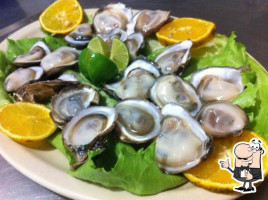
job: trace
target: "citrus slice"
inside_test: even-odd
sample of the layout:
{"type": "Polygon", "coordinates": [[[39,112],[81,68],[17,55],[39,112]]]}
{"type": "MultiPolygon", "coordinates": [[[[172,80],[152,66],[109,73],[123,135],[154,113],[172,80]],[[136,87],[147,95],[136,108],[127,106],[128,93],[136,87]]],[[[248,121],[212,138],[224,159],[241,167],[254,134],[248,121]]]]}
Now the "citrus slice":
{"type": "Polygon", "coordinates": [[[0,108],[0,131],[8,136],[13,139],[19,142],[28,141],[38,141],[46,138],[53,133],[56,129],[56,127],[49,115],[50,110],[46,107],[42,105],[38,104],[28,103],[16,103],[12,104],[7,104],[1,107],[0,108]]]}
{"type": "Polygon", "coordinates": [[[110,56],[110,50],[108,46],[105,41],[101,38],[97,36],[93,38],[92,38],[89,43],[87,47],[92,51],[99,53],[107,57],[108,59],[110,56]]]}
{"type": "Polygon", "coordinates": [[[52,4],[45,10],[43,12],[39,17],[39,21],[41,25],[44,30],[53,34],[66,34],[72,31],[82,22],[83,18],[83,10],[77,0],[57,0],[52,4]]]}
{"type": "Polygon", "coordinates": [[[129,52],[127,47],[126,44],[119,39],[117,38],[113,38],[112,44],[111,51],[110,59],[117,65],[119,71],[121,71],[125,69],[128,65],[129,61],[129,52]]]}
{"type": "Polygon", "coordinates": [[[194,18],[177,18],[171,22],[166,24],[163,26],[161,28],[156,34],[157,37],[160,42],[165,45],[170,45],[184,40],[191,39],[194,43],[195,47],[200,45],[212,38],[215,32],[215,28],[216,28],[214,23],[200,19],[194,18]]]}
{"type": "Polygon", "coordinates": [[[221,169],[219,164],[219,160],[226,160],[229,156],[230,164],[231,168],[233,168],[233,148],[237,142],[249,142],[253,138],[258,138],[263,141],[262,145],[266,151],[265,155],[263,157],[263,168],[264,178],[268,173],[268,145],[267,141],[255,132],[251,131],[244,131],[241,137],[231,137],[220,139],[214,139],[214,149],[212,153],[209,158],[202,162],[200,164],[184,173],[185,176],[193,183],[203,188],[211,190],[217,192],[228,192],[233,191],[233,187],[239,186],[241,184],[232,179],[232,175],[229,171],[221,169]]]}

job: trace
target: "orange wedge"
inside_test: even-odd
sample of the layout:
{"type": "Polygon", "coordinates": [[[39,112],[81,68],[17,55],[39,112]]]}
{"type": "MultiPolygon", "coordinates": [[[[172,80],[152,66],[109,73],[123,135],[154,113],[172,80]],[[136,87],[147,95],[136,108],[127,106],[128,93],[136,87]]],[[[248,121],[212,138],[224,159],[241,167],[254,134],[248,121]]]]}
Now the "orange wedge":
{"type": "Polygon", "coordinates": [[[264,178],[268,173],[268,145],[267,141],[255,132],[251,131],[244,131],[241,137],[232,137],[214,140],[214,146],[215,148],[209,158],[202,162],[197,166],[184,173],[185,176],[193,183],[203,188],[208,189],[212,191],[219,192],[229,192],[233,191],[233,187],[239,186],[241,184],[232,179],[232,174],[225,170],[220,169],[219,160],[224,160],[228,157],[230,158],[231,168],[233,168],[233,148],[236,143],[241,142],[249,142],[253,138],[258,138],[263,141],[262,145],[266,151],[265,155],[263,157],[263,168],[264,178]]]}
{"type": "Polygon", "coordinates": [[[191,39],[194,43],[195,47],[200,45],[211,39],[214,35],[216,27],[214,23],[200,19],[194,18],[177,18],[171,22],[164,25],[156,34],[157,37],[160,42],[164,45],[169,45],[177,43],[184,40],[191,39]]]}
{"type": "Polygon", "coordinates": [[[39,141],[46,138],[53,133],[56,129],[56,127],[49,115],[50,110],[46,107],[42,105],[38,104],[28,103],[15,103],[13,104],[7,104],[0,107],[0,131],[8,136],[13,139],[19,142],[30,141],[39,141]]]}
{"type": "Polygon", "coordinates": [[[39,17],[39,21],[43,29],[53,34],[66,34],[72,31],[82,22],[83,18],[83,10],[77,0],[57,0],[52,4],[45,10],[43,12],[39,17]]]}

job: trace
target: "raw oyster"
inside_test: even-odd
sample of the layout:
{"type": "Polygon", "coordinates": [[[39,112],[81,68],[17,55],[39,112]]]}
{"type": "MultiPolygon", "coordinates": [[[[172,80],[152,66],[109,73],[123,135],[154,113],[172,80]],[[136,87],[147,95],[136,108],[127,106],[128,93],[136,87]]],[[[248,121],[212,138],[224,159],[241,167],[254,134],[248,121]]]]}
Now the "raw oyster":
{"type": "Polygon", "coordinates": [[[57,80],[54,80],[50,81],[42,81],[25,84],[13,93],[14,99],[17,101],[22,101],[35,103],[38,102],[42,102],[48,100],[62,89],[67,86],[74,84],[78,84],[76,82],[66,81],[57,80]]]}
{"type": "Polygon", "coordinates": [[[127,31],[128,35],[132,34],[136,32],[142,32],[142,33],[145,37],[156,32],[165,22],[169,19],[170,13],[169,11],[155,10],[142,10],[135,14],[135,15],[130,21],[127,26],[127,31]]]}
{"type": "Polygon", "coordinates": [[[107,43],[107,44],[111,49],[112,43],[112,41],[114,37],[116,37],[120,39],[120,40],[124,42],[124,40],[125,42],[128,36],[127,33],[123,30],[118,28],[114,28],[114,29],[107,33],[101,34],[96,35],[100,37],[107,43]]]}
{"type": "Polygon", "coordinates": [[[248,125],[249,121],[249,119],[247,115],[243,109],[242,109],[237,105],[232,104],[226,101],[213,101],[207,103],[203,105],[200,111],[197,116],[197,119],[207,134],[213,137],[218,138],[225,137],[231,135],[233,135],[240,136],[244,128],[248,125]]]}
{"type": "Polygon", "coordinates": [[[161,70],[162,74],[166,74],[175,73],[180,74],[184,68],[187,62],[190,58],[190,50],[193,44],[194,43],[190,40],[187,40],[180,42],[173,45],[169,47],[162,52],[155,58],[155,62],[158,63],[159,66],[161,70]]]}
{"type": "Polygon", "coordinates": [[[124,30],[126,30],[126,26],[129,21],[132,17],[132,11],[131,9],[126,7],[125,4],[119,3],[112,3],[107,5],[107,6],[103,8],[98,10],[95,14],[93,19],[93,23],[95,30],[97,33],[101,33],[103,34],[108,33],[114,29],[117,28],[124,30]]]}
{"type": "Polygon", "coordinates": [[[116,122],[116,129],[119,134],[120,139],[125,142],[131,143],[135,143],[137,144],[146,142],[153,139],[160,133],[161,129],[160,122],[162,117],[160,112],[155,105],[146,100],[132,99],[122,101],[115,106],[115,108],[118,114],[118,118],[116,122]]]}
{"type": "Polygon", "coordinates": [[[71,120],[72,117],[76,115],[79,111],[83,110],[90,106],[92,102],[93,103],[98,104],[99,100],[99,93],[89,86],[85,85],[73,85],[63,88],[60,92],[60,93],[52,97],[51,103],[52,107],[52,110],[50,114],[52,120],[60,127],[61,127],[71,120]]]}
{"type": "Polygon", "coordinates": [[[41,68],[42,66],[47,76],[48,75],[49,76],[57,73],[63,70],[64,69],[69,68],[76,65],[78,63],[78,59],[80,54],[80,52],[74,48],[68,47],[62,47],[44,57],[41,62],[41,68]]]}
{"type": "Polygon", "coordinates": [[[168,104],[163,107],[162,112],[164,117],[162,121],[162,130],[160,134],[156,139],[155,156],[158,166],[162,169],[168,174],[174,174],[183,172],[199,164],[202,159],[208,156],[213,146],[212,141],[206,134],[202,128],[195,119],[194,120],[188,112],[180,106],[176,104],[168,104]]]}
{"type": "Polygon", "coordinates": [[[20,68],[8,75],[4,82],[4,87],[7,92],[13,92],[15,91],[23,85],[29,82],[29,81],[38,80],[41,78],[44,72],[43,68],[36,66],[32,66],[34,67],[24,68],[20,68]]]}
{"type": "Polygon", "coordinates": [[[122,99],[133,98],[140,98],[144,99],[149,98],[149,89],[153,84],[154,83],[156,78],[160,76],[160,74],[158,70],[155,66],[155,64],[142,58],[135,60],[129,67],[128,66],[124,72],[123,78],[118,82],[112,84],[106,85],[104,86],[109,90],[110,90],[114,92],[118,98],[122,99]]]}
{"type": "Polygon", "coordinates": [[[128,48],[131,60],[132,60],[136,59],[138,50],[141,48],[143,48],[144,44],[144,38],[142,34],[140,33],[134,33],[130,35],[129,35],[126,41],[125,42],[128,48]]]}
{"type": "Polygon", "coordinates": [[[91,107],[81,111],[70,120],[63,129],[62,136],[64,145],[75,154],[76,160],[76,164],[72,167],[74,168],[86,161],[87,155],[87,150],[93,148],[95,143],[103,136],[108,133],[113,129],[115,121],[117,118],[117,114],[114,108],[105,107],[99,106],[91,107]]]}
{"type": "Polygon", "coordinates": [[[65,41],[68,42],[71,46],[78,47],[83,47],[87,45],[92,37],[93,37],[93,34],[92,29],[90,24],[86,23],[85,23],[77,26],[76,29],[66,36],[65,37],[65,41]]]}
{"type": "Polygon", "coordinates": [[[165,104],[172,103],[176,103],[178,104],[187,110],[193,117],[197,114],[200,109],[202,105],[201,101],[194,88],[187,82],[183,80],[179,77],[175,75],[167,75],[158,78],[150,90],[150,97],[154,103],[155,102],[159,107],[163,107],[165,104]]]}
{"type": "Polygon", "coordinates": [[[229,101],[233,100],[236,96],[244,90],[244,87],[242,83],[241,73],[241,69],[238,69],[230,67],[210,67],[195,72],[192,76],[191,81],[192,85],[196,88],[200,96],[204,101],[221,100],[229,101]]]}
{"type": "Polygon", "coordinates": [[[13,61],[13,64],[17,66],[24,67],[36,65],[39,65],[43,57],[44,57],[51,52],[50,48],[42,41],[39,41],[33,45],[30,50],[29,53],[17,56],[13,61]]]}

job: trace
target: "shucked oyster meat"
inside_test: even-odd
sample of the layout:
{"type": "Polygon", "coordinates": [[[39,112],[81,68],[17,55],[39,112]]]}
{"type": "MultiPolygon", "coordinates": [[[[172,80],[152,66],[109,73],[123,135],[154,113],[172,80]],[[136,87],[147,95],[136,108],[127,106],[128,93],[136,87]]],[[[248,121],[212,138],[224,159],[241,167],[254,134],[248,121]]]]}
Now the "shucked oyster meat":
{"type": "Polygon", "coordinates": [[[63,47],[59,48],[55,51],[49,54],[43,58],[40,65],[42,66],[44,70],[46,75],[49,76],[56,74],[61,71],[68,68],[75,66],[78,62],[78,57],[79,59],[80,52],[74,48],[68,47],[63,47]]]}
{"type": "Polygon", "coordinates": [[[36,66],[34,67],[24,68],[20,68],[16,70],[7,76],[4,82],[4,87],[7,92],[13,92],[15,91],[25,84],[31,81],[40,79],[44,73],[44,72],[43,68],[36,66]]]}
{"type": "Polygon", "coordinates": [[[118,118],[116,122],[116,129],[119,136],[122,141],[130,143],[135,143],[137,144],[146,142],[153,139],[159,134],[161,129],[160,122],[162,117],[160,112],[155,105],[146,100],[134,99],[131,99],[122,101],[115,106],[115,108],[118,114],[118,118]]]}
{"type": "Polygon", "coordinates": [[[248,125],[249,121],[249,119],[247,115],[243,109],[242,109],[237,105],[232,104],[226,101],[213,101],[207,103],[203,105],[200,111],[197,116],[197,119],[207,134],[213,137],[218,138],[225,137],[229,135],[233,135],[240,136],[244,128],[248,125]]]}
{"type": "Polygon", "coordinates": [[[232,100],[245,89],[242,83],[241,71],[242,69],[241,68],[223,67],[210,67],[194,72],[191,79],[191,81],[192,85],[196,88],[201,97],[204,101],[221,100],[230,101],[232,100]]]}
{"type": "Polygon", "coordinates": [[[74,116],[71,121],[67,123],[62,132],[63,142],[66,147],[75,154],[76,160],[76,164],[71,167],[75,168],[84,162],[87,158],[87,150],[93,148],[95,143],[103,136],[110,132],[113,128],[115,122],[117,118],[117,114],[114,108],[105,107],[99,106],[94,106],[96,107],[91,107],[81,111],[74,116]]]}
{"type": "Polygon", "coordinates": [[[76,29],[66,36],[65,37],[65,41],[69,43],[71,46],[78,47],[83,47],[87,45],[92,37],[93,37],[93,32],[91,26],[91,24],[85,23],[77,26],[76,29]]]}
{"type": "Polygon", "coordinates": [[[162,73],[165,74],[171,74],[173,73],[180,74],[189,60],[190,58],[190,50],[193,44],[194,43],[190,40],[187,40],[180,42],[173,45],[169,47],[162,52],[155,58],[155,62],[158,63],[162,73]]]}
{"type": "Polygon", "coordinates": [[[177,103],[188,111],[189,111],[192,116],[196,115],[200,109],[202,105],[201,101],[194,88],[187,82],[183,80],[179,77],[175,75],[167,75],[158,78],[150,90],[150,99],[160,107],[162,107],[167,104],[170,103],[177,103]]]}
{"type": "Polygon", "coordinates": [[[47,54],[51,53],[51,51],[47,44],[42,41],[39,41],[33,45],[30,50],[29,53],[17,56],[13,61],[13,64],[22,67],[32,66],[35,65],[39,65],[40,61],[41,63],[42,58],[46,56],[47,54]]]}
{"type": "Polygon", "coordinates": [[[53,121],[60,127],[64,126],[68,121],[80,111],[87,108],[88,107],[93,103],[98,104],[99,100],[99,97],[98,92],[89,86],[85,85],[73,85],[66,87],[61,90],[60,93],[52,97],[51,101],[52,109],[50,115],[53,121]]]}
{"type": "Polygon", "coordinates": [[[126,30],[126,26],[128,22],[132,17],[132,11],[131,9],[126,7],[125,4],[119,3],[111,3],[109,4],[103,8],[98,10],[95,14],[93,20],[93,24],[96,32],[99,33],[104,34],[108,33],[114,29],[117,28],[124,30],[126,30]]]}
{"type": "Polygon", "coordinates": [[[125,69],[123,77],[120,81],[112,84],[106,85],[104,86],[109,90],[110,90],[114,92],[118,98],[122,99],[133,98],[140,98],[145,99],[149,98],[149,88],[154,84],[155,80],[160,74],[154,63],[151,62],[142,58],[139,58],[133,62],[125,69]]]}
{"type": "Polygon", "coordinates": [[[142,32],[142,33],[145,37],[156,32],[169,18],[171,12],[159,10],[142,10],[135,14],[134,16],[128,24],[127,27],[127,31],[128,35],[132,34],[136,32],[142,32]]]}
{"type": "Polygon", "coordinates": [[[209,136],[208,137],[202,128],[195,119],[194,120],[188,112],[180,106],[176,104],[167,104],[162,108],[162,113],[164,117],[161,123],[162,125],[162,130],[156,141],[155,154],[155,159],[159,167],[165,171],[165,173],[172,174],[183,172],[199,164],[202,159],[208,156],[212,148],[212,142],[209,136]]]}

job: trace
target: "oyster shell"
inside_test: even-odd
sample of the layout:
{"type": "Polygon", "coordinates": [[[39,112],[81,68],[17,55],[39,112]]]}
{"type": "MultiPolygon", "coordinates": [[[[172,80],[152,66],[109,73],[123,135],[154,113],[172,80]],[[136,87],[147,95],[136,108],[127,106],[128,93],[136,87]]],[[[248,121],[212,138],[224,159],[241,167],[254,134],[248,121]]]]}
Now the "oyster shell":
{"type": "Polygon", "coordinates": [[[109,4],[103,8],[98,10],[95,14],[93,20],[93,24],[96,32],[99,33],[104,33],[102,34],[108,33],[114,29],[117,28],[124,30],[126,30],[126,26],[129,21],[132,17],[132,11],[131,9],[126,7],[125,4],[119,3],[113,3],[109,4]]]}
{"type": "Polygon", "coordinates": [[[49,76],[57,73],[67,68],[69,68],[76,65],[78,63],[78,59],[80,54],[80,52],[74,48],[68,47],[62,47],[49,54],[42,59],[41,64],[40,64],[43,68],[47,76],[48,75],[49,76]]]}
{"type": "Polygon", "coordinates": [[[118,118],[116,122],[116,129],[119,134],[119,138],[124,142],[140,144],[138,143],[144,143],[156,137],[160,133],[161,129],[160,122],[162,117],[160,112],[155,105],[146,100],[132,99],[122,101],[115,106],[115,108],[118,114],[118,118]]]}
{"type": "Polygon", "coordinates": [[[168,174],[174,174],[183,172],[199,164],[202,159],[207,157],[211,151],[213,145],[211,139],[206,134],[198,122],[192,118],[190,114],[184,109],[180,106],[176,104],[167,104],[162,108],[162,113],[164,117],[162,121],[162,130],[160,134],[156,140],[155,155],[155,159],[159,167],[164,170],[168,174]]]}
{"type": "Polygon", "coordinates": [[[232,100],[245,89],[242,83],[241,70],[242,69],[238,69],[230,67],[210,67],[194,72],[191,79],[191,81],[192,85],[196,88],[200,96],[204,101],[221,100],[230,101],[232,100]]]}
{"type": "Polygon", "coordinates": [[[66,87],[61,90],[60,93],[52,97],[51,103],[52,107],[52,110],[50,114],[52,120],[60,127],[64,126],[68,121],[80,111],[85,109],[91,105],[91,103],[99,104],[99,93],[89,86],[85,85],[72,85],[67,87],[66,87]]]}
{"type": "Polygon", "coordinates": [[[71,46],[78,47],[83,47],[87,45],[92,37],[93,37],[93,34],[92,29],[90,24],[86,23],[85,23],[77,26],[76,29],[69,34],[65,36],[65,41],[69,43],[71,46]]]}
{"type": "Polygon", "coordinates": [[[166,74],[175,73],[180,74],[189,60],[190,58],[190,50],[193,44],[194,43],[190,40],[187,40],[180,42],[173,45],[169,47],[162,52],[155,58],[155,62],[158,63],[159,66],[161,70],[162,74],[166,74]]]}
{"type": "Polygon", "coordinates": [[[133,62],[130,66],[125,69],[123,77],[120,81],[112,84],[106,85],[105,86],[107,89],[113,91],[117,97],[121,99],[134,98],[140,98],[144,99],[149,98],[149,93],[148,91],[155,81],[156,77],[160,76],[160,74],[158,70],[155,66],[155,64],[142,58],[140,58],[133,62]]]}
{"type": "Polygon", "coordinates": [[[242,109],[237,105],[232,104],[226,101],[213,101],[207,103],[203,105],[200,111],[197,116],[197,119],[207,134],[215,138],[219,138],[224,137],[231,135],[233,135],[240,136],[244,128],[248,125],[249,121],[249,119],[247,115],[243,109],[242,109]]]}
{"type": "Polygon", "coordinates": [[[117,118],[117,114],[114,108],[105,107],[99,106],[91,107],[81,111],[73,117],[71,121],[67,123],[62,132],[63,142],[66,147],[75,154],[76,159],[77,163],[73,166],[74,168],[86,161],[87,155],[87,150],[93,148],[95,143],[103,136],[110,132],[113,129],[115,121],[117,118]]]}
{"type": "Polygon", "coordinates": [[[41,63],[42,58],[46,56],[47,54],[51,53],[51,51],[47,44],[42,41],[39,41],[33,45],[30,50],[29,53],[17,56],[13,61],[13,64],[17,66],[24,67],[36,65],[39,65],[40,61],[41,63]]]}
{"type": "Polygon", "coordinates": [[[129,35],[126,41],[125,42],[128,48],[130,56],[130,59],[133,60],[137,58],[137,53],[139,49],[144,47],[144,38],[142,34],[140,33],[134,33],[130,35],[129,35]]]}
{"type": "Polygon", "coordinates": [[[113,29],[109,32],[107,33],[97,34],[97,36],[101,37],[107,44],[111,49],[112,43],[112,41],[114,37],[116,37],[120,39],[120,40],[124,42],[128,37],[127,33],[123,30],[119,28],[115,28],[113,29]]]}
{"type": "Polygon", "coordinates": [[[150,97],[152,101],[156,103],[159,107],[163,107],[165,104],[172,103],[177,103],[188,111],[189,111],[192,116],[196,115],[200,109],[202,105],[201,101],[194,88],[190,84],[179,77],[175,75],[167,75],[158,78],[150,90],[150,97]]]}
{"type": "Polygon", "coordinates": [[[66,81],[77,82],[79,81],[77,77],[73,74],[64,74],[60,75],[57,79],[62,81],[66,81]]]}
{"type": "Polygon", "coordinates": [[[127,26],[127,31],[128,35],[132,34],[136,32],[142,32],[142,33],[144,36],[145,37],[154,33],[169,19],[170,13],[169,11],[155,10],[142,10],[135,14],[133,18],[130,21],[127,26]]]}
{"type": "Polygon", "coordinates": [[[59,92],[65,87],[74,84],[78,84],[75,82],[57,80],[53,80],[51,81],[42,81],[25,84],[13,93],[14,98],[16,101],[20,101],[31,102],[33,103],[46,101],[59,92]]]}
{"type": "Polygon", "coordinates": [[[44,72],[43,68],[36,66],[32,66],[34,67],[24,68],[20,68],[16,70],[7,76],[4,82],[4,87],[7,92],[13,92],[15,91],[23,85],[29,82],[29,81],[38,80],[41,78],[44,73],[44,72]]]}

